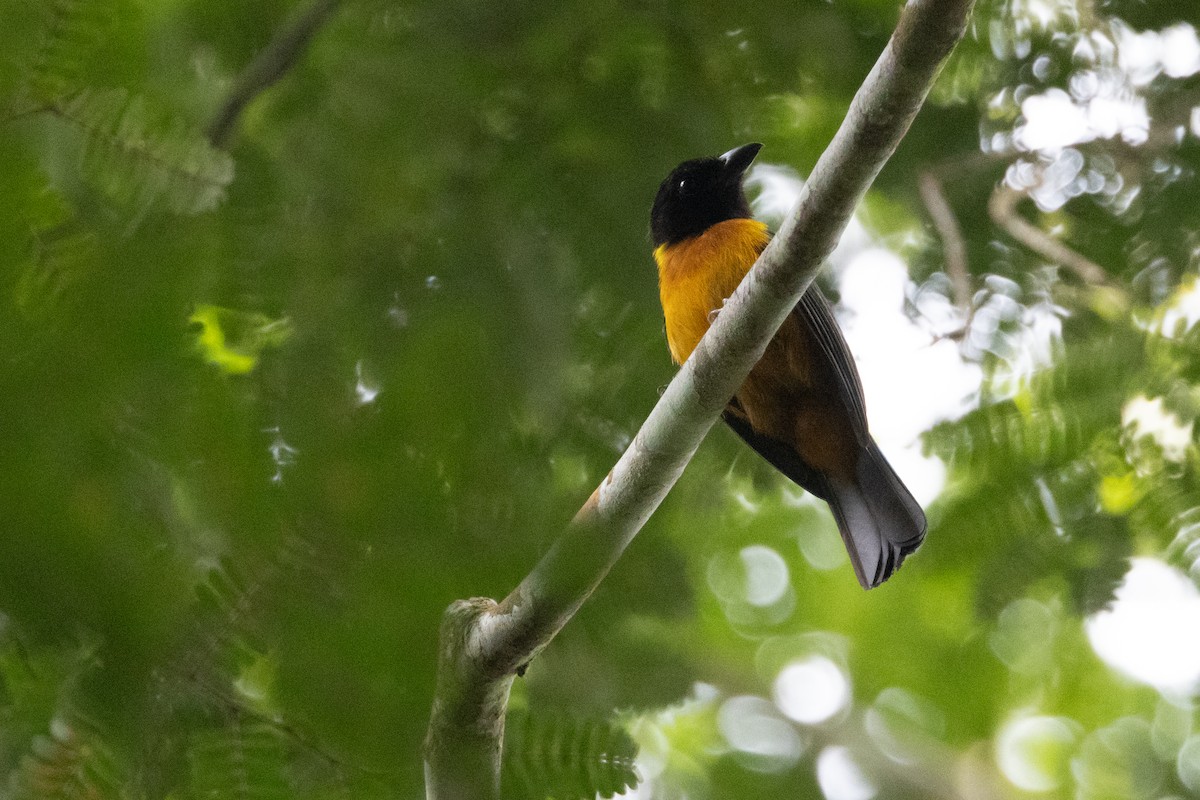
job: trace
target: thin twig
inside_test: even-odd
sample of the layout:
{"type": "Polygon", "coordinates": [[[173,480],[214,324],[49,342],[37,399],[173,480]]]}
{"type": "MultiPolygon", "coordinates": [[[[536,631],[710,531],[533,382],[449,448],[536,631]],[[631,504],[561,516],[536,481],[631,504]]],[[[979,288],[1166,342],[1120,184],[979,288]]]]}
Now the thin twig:
{"type": "Polygon", "coordinates": [[[1001,183],[989,198],[988,211],[991,219],[1018,241],[1034,252],[1069,269],[1084,283],[1094,286],[1112,287],[1112,283],[1105,269],[1021,217],[1015,208],[1024,195],[1001,183]]]}
{"type": "Polygon", "coordinates": [[[311,6],[291,24],[279,30],[269,43],[237,77],[230,92],[207,127],[206,134],[213,147],[225,148],[241,114],[252,100],[275,83],[294,66],[310,40],[336,9],[341,0],[315,0],[311,6]]]}
{"type": "Polygon", "coordinates": [[[499,604],[481,598],[453,603],[444,618],[439,646],[438,681],[425,748],[426,789],[429,800],[490,799],[498,796],[500,749],[508,692],[514,677],[554,637],[596,587],[675,482],[698,446],[836,245],[855,208],[908,129],[946,56],[964,33],[973,0],[910,0],[888,45],[856,95],[841,127],[813,170],[798,203],[651,412],[633,442],[547,554],[514,591],[499,604]]]}
{"type": "Polygon", "coordinates": [[[4,125],[27,117],[46,112],[51,110],[51,106],[44,104],[35,104],[15,111],[11,111],[0,116],[0,125],[4,125]]]}
{"type": "Polygon", "coordinates": [[[966,247],[956,215],[945,197],[940,180],[930,171],[925,171],[919,176],[918,185],[922,199],[933,221],[943,245],[945,270],[951,282],[952,299],[962,316],[962,328],[969,327],[973,313],[971,281],[966,247]]]}

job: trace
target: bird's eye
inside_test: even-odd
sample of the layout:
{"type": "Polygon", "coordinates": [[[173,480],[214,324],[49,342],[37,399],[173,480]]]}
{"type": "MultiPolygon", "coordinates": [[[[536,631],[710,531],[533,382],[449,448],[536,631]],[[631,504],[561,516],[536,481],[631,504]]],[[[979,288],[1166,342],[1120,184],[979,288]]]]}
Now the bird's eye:
{"type": "Polygon", "coordinates": [[[678,186],[679,191],[682,192],[686,191],[688,187],[688,181],[685,179],[679,181],[678,186]]]}

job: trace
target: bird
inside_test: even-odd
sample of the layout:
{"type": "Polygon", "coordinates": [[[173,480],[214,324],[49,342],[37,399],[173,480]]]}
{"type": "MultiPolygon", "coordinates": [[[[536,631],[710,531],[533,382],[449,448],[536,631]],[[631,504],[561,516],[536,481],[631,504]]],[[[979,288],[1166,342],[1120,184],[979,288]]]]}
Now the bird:
{"type": "MultiPolygon", "coordinates": [[[[821,290],[813,283],[799,300],[722,414],[726,423],[742,440],[785,476],[829,505],[860,584],[866,590],[881,585],[924,540],[927,525],[924,513],[869,434],[861,383],[853,356],[821,290]]],[[[750,142],[718,156],[683,161],[662,180],[651,209],[651,230],[668,346],[673,362],[682,365],[692,353],[727,297],[731,296],[772,237],[767,225],[753,218],[743,184],[744,175],[763,145],[750,142]]]]}

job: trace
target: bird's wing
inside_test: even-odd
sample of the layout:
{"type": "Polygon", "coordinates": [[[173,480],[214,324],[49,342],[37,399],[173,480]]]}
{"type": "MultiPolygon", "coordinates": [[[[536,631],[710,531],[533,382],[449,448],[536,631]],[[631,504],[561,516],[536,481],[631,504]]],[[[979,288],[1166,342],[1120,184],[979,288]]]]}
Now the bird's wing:
{"type": "MultiPolygon", "coordinates": [[[[864,588],[873,588],[888,578],[923,540],[927,524],[922,510],[874,444],[868,432],[862,386],[855,363],[827,300],[816,285],[811,285],[793,309],[792,318],[807,337],[808,378],[797,376],[801,381],[819,380],[825,397],[817,401],[821,406],[832,400],[846,413],[836,415],[840,435],[820,426],[812,432],[818,436],[833,434],[843,448],[859,447],[850,472],[819,470],[802,457],[796,442],[786,442],[755,429],[737,396],[730,401],[723,415],[728,425],[767,461],[800,486],[829,503],[858,579],[864,588]]],[[[828,417],[818,425],[829,426],[828,417]]]]}
{"type": "Polygon", "coordinates": [[[830,305],[819,288],[814,282],[794,308],[792,313],[804,328],[811,332],[818,345],[822,357],[831,368],[835,376],[837,395],[848,412],[855,437],[860,445],[865,448],[872,443],[868,432],[863,389],[852,354],[834,317],[830,305]]]}
{"type": "MultiPolygon", "coordinates": [[[[803,330],[810,332],[817,347],[817,357],[828,365],[836,383],[836,395],[847,412],[855,439],[862,448],[870,447],[872,441],[868,431],[863,390],[853,356],[835,319],[829,303],[817,285],[813,282],[793,309],[792,314],[803,330]]],[[[754,430],[736,397],[730,401],[723,415],[726,422],[737,434],[770,463],[809,492],[824,498],[827,492],[818,473],[806,464],[790,445],[754,430]]]]}
{"type": "MultiPolygon", "coordinates": [[[[864,449],[871,444],[866,420],[862,386],[849,349],[834,318],[828,302],[814,283],[791,312],[803,330],[809,331],[816,346],[816,357],[825,362],[836,384],[836,396],[846,410],[855,440],[864,449]]],[[[823,499],[828,499],[829,490],[823,476],[803,459],[793,445],[754,429],[738,398],[733,397],[723,413],[723,418],[732,430],[769,463],[807,491],[823,499]]]]}
{"type": "Polygon", "coordinates": [[[792,446],[775,438],[755,431],[736,397],[734,397],[727,406],[722,416],[724,420],[733,431],[770,464],[808,492],[822,499],[828,499],[828,490],[820,473],[813,469],[803,460],[792,446]]]}

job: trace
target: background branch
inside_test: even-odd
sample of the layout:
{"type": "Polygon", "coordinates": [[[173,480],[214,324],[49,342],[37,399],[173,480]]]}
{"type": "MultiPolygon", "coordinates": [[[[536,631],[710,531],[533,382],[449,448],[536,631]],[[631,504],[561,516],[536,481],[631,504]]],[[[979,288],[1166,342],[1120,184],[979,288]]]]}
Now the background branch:
{"type": "Polygon", "coordinates": [[[988,204],[988,212],[993,221],[1015,239],[1034,252],[1069,269],[1084,283],[1097,286],[1109,286],[1110,282],[1107,271],[1102,267],[1022,218],[1015,208],[1023,195],[1002,183],[993,193],[988,204]]]}
{"type": "Polygon", "coordinates": [[[837,243],[856,206],[909,127],[944,60],[963,33],[973,0],[912,0],[904,10],[892,38],[855,97],[838,132],[814,168],[797,205],[649,415],[630,446],[552,548],[520,585],[498,605],[483,599],[455,602],[445,616],[440,646],[438,684],[425,746],[427,798],[496,798],[504,711],[512,678],[552,639],[599,583],[672,486],[729,399],[734,394],[837,243]]]}
{"type": "Polygon", "coordinates": [[[942,192],[942,182],[929,170],[924,170],[917,184],[920,189],[920,196],[942,242],[943,257],[946,261],[946,272],[950,279],[950,288],[953,292],[955,305],[962,314],[964,328],[971,325],[971,269],[967,265],[967,247],[959,227],[959,218],[954,216],[954,211],[946,199],[946,193],[942,192]]]}
{"type": "Polygon", "coordinates": [[[242,112],[252,100],[275,83],[295,65],[310,40],[336,9],[341,0],[315,0],[311,6],[291,24],[281,28],[267,45],[237,77],[231,90],[207,127],[206,134],[213,147],[225,148],[242,112]]]}
{"type": "Polygon", "coordinates": [[[945,197],[940,179],[930,170],[925,170],[918,178],[918,187],[923,201],[937,230],[943,246],[945,272],[950,277],[953,302],[962,315],[962,329],[969,328],[973,311],[972,306],[972,293],[966,246],[955,213],[945,197]]]}

